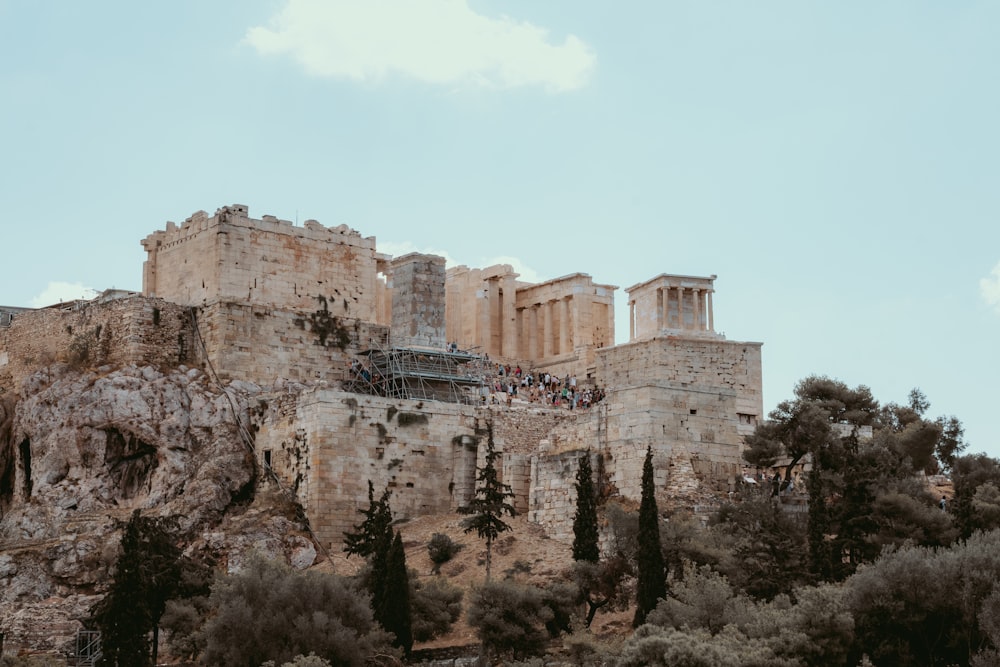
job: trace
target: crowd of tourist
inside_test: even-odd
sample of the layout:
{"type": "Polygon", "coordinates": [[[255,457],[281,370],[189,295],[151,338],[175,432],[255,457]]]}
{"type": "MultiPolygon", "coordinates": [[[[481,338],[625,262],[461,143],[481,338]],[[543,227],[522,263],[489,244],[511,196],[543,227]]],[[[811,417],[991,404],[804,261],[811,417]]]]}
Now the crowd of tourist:
{"type": "Polygon", "coordinates": [[[570,410],[579,409],[587,409],[604,399],[605,393],[600,387],[578,387],[576,375],[568,374],[561,378],[557,375],[545,372],[530,370],[525,371],[519,365],[501,364],[492,364],[486,378],[482,399],[493,404],[505,402],[509,407],[516,398],[531,403],[537,403],[570,410]]]}

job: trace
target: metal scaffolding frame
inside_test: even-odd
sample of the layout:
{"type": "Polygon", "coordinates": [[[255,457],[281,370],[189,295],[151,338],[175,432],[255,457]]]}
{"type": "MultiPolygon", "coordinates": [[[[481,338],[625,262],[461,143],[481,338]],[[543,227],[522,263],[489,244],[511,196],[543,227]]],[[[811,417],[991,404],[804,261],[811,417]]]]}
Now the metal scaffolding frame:
{"type": "Polygon", "coordinates": [[[389,339],[371,338],[369,342],[370,348],[360,351],[343,386],[348,391],[402,399],[429,400],[477,405],[482,402],[490,365],[489,360],[473,352],[445,349],[395,346],[389,339]]]}
{"type": "Polygon", "coordinates": [[[74,654],[75,662],[76,667],[92,667],[98,664],[103,656],[101,648],[101,634],[97,631],[80,630],[77,634],[76,639],[76,645],[74,654]]]}

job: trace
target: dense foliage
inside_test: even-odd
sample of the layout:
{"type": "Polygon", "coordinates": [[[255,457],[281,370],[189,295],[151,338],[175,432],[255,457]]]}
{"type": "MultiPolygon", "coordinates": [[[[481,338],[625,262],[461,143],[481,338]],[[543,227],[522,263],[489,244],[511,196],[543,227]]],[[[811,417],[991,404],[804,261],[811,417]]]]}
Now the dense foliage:
{"type": "Polygon", "coordinates": [[[360,667],[371,655],[388,651],[391,638],[373,619],[367,595],[350,580],[333,575],[315,572],[299,573],[277,563],[256,557],[243,573],[220,577],[212,587],[210,599],[214,612],[203,628],[204,662],[223,667],[244,667],[272,660],[279,664],[311,652],[333,664],[360,667]]]}

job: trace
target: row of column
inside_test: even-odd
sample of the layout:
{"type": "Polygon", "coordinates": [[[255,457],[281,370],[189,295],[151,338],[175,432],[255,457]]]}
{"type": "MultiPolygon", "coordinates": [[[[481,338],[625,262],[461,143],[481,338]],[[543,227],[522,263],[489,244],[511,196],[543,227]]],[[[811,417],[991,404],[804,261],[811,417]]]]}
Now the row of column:
{"type": "Polygon", "coordinates": [[[713,289],[688,288],[678,287],[657,288],[657,329],[692,329],[700,331],[714,331],[714,316],[712,299],[713,289]],[[684,305],[686,300],[692,304],[692,326],[686,326],[684,305]],[[676,304],[675,316],[671,318],[670,303],[676,304]],[[691,299],[684,299],[687,292],[691,293],[691,299]]]}
{"type": "MultiPolygon", "coordinates": [[[[714,319],[713,296],[714,290],[708,289],[669,286],[656,289],[656,330],[673,329],[704,331],[714,331],[714,319]],[[685,311],[691,314],[690,324],[685,320],[685,311]],[[691,305],[685,310],[686,303],[691,305]]],[[[630,310],[630,330],[631,340],[636,338],[635,300],[629,302],[630,310]]]]}
{"type": "Polygon", "coordinates": [[[577,320],[576,303],[570,295],[562,298],[535,304],[529,307],[518,309],[518,328],[522,333],[520,352],[528,353],[507,356],[525,356],[530,359],[536,360],[570,352],[573,344],[573,322],[577,320]]]}

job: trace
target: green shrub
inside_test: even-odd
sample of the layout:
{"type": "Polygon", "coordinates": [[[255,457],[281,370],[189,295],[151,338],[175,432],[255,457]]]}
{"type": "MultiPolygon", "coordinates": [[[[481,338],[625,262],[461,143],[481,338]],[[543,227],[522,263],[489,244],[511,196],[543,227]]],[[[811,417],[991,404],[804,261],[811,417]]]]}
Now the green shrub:
{"type": "Polygon", "coordinates": [[[411,576],[410,581],[415,582],[412,586],[411,598],[412,628],[413,638],[417,641],[427,641],[447,633],[461,614],[463,591],[442,578],[436,577],[419,582],[415,576],[411,576]]]}
{"type": "Polygon", "coordinates": [[[441,533],[434,533],[431,538],[427,546],[429,557],[434,565],[433,572],[437,574],[440,570],[441,565],[449,561],[462,549],[462,545],[451,539],[448,535],[441,533]]]}
{"type": "Polygon", "coordinates": [[[349,580],[334,575],[314,572],[299,573],[277,563],[255,557],[243,573],[220,578],[212,587],[210,602],[216,613],[207,622],[202,632],[205,649],[202,657],[206,663],[223,667],[243,667],[249,664],[261,664],[271,659],[278,665],[311,652],[333,664],[360,667],[375,653],[390,653],[389,635],[374,623],[367,595],[349,580]]]}
{"type": "Polygon", "coordinates": [[[509,581],[486,583],[474,591],[467,615],[469,624],[475,628],[485,650],[491,654],[511,657],[517,660],[541,654],[547,640],[546,626],[554,617],[552,610],[545,603],[544,592],[537,587],[509,581]]]}

